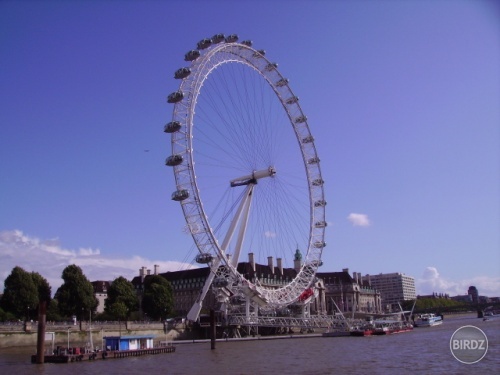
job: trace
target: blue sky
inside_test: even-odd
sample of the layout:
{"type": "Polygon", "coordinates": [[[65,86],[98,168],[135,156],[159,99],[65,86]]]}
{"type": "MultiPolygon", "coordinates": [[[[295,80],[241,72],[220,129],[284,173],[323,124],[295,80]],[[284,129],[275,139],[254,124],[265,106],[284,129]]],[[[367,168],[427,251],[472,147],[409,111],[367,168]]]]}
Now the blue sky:
{"type": "Polygon", "coordinates": [[[266,57],[279,63],[280,73],[289,78],[315,137],[326,189],[328,226],[322,271],[338,271],[345,268],[365,274],[401,272],[416,278],[418,295],[439,292],[464,295],[469,285],[477,285],[480,294],[500,297],[500,5],[492,1],[181,1],[43,1],[2,1],[0,9],[0,283],[16,264],[46,276],[56,290],[64,266],[78,263],[91,280],[137,275],[139,267],[160,264],[160,271],[177,270],[192,263],[196,253],[191,237],[184,233],[184,219],[179,204],[169,200],[175,185],[172,171],[163,165],[170,152],[170,141],[161,130],[173,115],[165,97],[179,86],[172,73],[184,65],[183,56],[201,39],[222,32],[253,40],[255,49],[266,49],[266,57]]]}

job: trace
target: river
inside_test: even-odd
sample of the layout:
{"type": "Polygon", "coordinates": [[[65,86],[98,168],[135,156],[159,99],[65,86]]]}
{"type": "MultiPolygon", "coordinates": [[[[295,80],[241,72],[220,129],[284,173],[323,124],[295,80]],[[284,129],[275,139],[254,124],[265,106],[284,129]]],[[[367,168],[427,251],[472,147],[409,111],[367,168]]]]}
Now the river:
{"type": "Polygon", "coordinates": [[[79,362],[64,364],[48,364],[38,365],[30,363],[30,355],[34,353],[34,348],[8,348],[0,349],[0,374],[59,374],[209,374],[262,374],[266,373],[289,374],[444,374],[498,373],[500,369],[500,319],[484,321],[471,315],[465,316],[446,316],[443,325],[425,328],[416,328],[411,332],[385,336],[359,337],[309,337],[290,339],[217,342],[215,350],[211,350],[210,343],[178,344],[174,353],[120,359],[79,362]],[[467,325],[472,325],[482,329],[488,339],[489,348],[484,358],[475,364],[464,364],[456,360],[450,351],[450,339],[456,329],[467,325]]]}

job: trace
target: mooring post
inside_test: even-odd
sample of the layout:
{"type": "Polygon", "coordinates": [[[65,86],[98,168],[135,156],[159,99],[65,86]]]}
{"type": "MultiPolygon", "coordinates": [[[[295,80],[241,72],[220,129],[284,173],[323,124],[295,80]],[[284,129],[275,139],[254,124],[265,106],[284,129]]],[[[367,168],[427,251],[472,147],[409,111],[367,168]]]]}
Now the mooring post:
{"type": "Polygon", "coordinates": [[[211,344],[211,348],[212,350],[215,349],[216,337],[216,330],[215,317],[215,313],[213,309],[211,309],[210,312],[210,332],[211,344]]]}
{"type": "Polygon", "coordinates": [[[45,340],[46,318],[46,309],[47,301],[40,301],[38,310],[39,314],[38,319],[37,345],[37,349],[36,364],[43,364],[45,355],[45,340]]]}

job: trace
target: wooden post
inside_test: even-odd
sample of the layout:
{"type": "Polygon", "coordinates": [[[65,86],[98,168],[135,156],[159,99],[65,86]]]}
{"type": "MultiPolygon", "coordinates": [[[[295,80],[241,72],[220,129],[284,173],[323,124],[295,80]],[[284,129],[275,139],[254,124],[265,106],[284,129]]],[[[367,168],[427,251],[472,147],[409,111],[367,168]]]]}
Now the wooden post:
{"type": "Polygon", "coordinates": [[[215,317],[215,313],[213,309],[211,309],[210,312],[210,331],[211,345],[211,349],[213,350],[215,349],[216,337],[216,330],[215,317]]]}
{"type": "Polygon", "coordinates": [[[37,343],[37,349],[36,364],[43,364],[45,355],[45,340],[46,318],[46,313],[47,301],[40,301],[38,310],[39,312],[38,322],[37,343]]]}

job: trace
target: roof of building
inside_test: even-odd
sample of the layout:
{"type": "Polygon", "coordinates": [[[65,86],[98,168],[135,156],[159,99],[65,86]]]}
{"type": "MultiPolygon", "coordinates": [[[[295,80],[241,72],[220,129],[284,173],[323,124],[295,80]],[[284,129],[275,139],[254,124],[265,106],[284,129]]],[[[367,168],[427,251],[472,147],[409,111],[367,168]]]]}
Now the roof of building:
{"type": "Polygon", "coordinates": [[[94,291],[94,293],[107,293],[107,291],[109,288],[111,284],[111,282],[109,281],[94,281],[90,283],[92,284],[94,291]]]}

